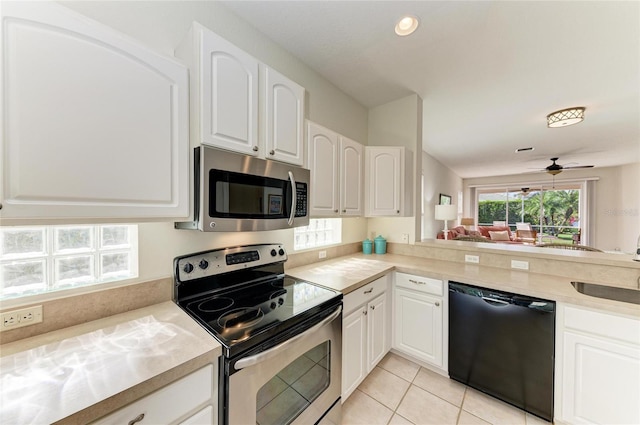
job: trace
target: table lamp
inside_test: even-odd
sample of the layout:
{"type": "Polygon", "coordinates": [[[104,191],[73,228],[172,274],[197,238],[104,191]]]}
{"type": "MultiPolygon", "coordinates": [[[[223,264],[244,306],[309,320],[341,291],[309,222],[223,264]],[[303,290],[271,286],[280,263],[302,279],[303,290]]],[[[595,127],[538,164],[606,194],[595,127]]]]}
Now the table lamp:
{"type": "Polygon", "coordinates": [[[445,240],[448,239],[448,220],[454,220],[457,216],[457,209],[456,205],[435,205],[435,219],[444,221],[444,236],[445,240]]]}

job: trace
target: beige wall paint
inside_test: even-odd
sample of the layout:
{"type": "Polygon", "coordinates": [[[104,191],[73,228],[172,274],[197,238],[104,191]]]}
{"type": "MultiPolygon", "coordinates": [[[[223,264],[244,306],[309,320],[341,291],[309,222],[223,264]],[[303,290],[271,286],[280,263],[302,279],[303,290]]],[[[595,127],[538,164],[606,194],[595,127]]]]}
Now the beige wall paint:
{"type": "MultiPolygon", "coordinates": [[[[637,240],[640,233],[640,162],[616,167],[609,167],[566,171],[556,176],[555,182],[588,178],[598,178],[596,185],[595,211],[592,212],[592,217],[595,221],[595,246],[600,249],[608,251],[620,251],[630,253],[635,251],[637,240]]],[[[545,182],[551,185],[552,181],[551,176],[543,173],[469,179],[464,179],[465,213],[469,214],[469,185],[475,185],[504,184],[513,183],[519,186],[523,183],[536,182],[545,182]]]]}
{"type": "MultiPolygon", "coordinates": [[[[462,196],[463,187],[461,178],[456,174],[433,157],[423,151],[422,154],[422,170],[424,177],[424,186],[422,196],[422,201],[424,209],[423,226],[423,230],[424,239],[431,239],[436,238],[438,232],[444,228],[444,222],[435,220],[435,206],[439,201],[439,195],[442,193],[452,197],[452,203],[458,205],[459,209],[459,219],[462,215],[462,210],[463,206],[458,199],[462,196]]],[[[459,220],[448,222],[448,228],[455,227],[459,222],[459,220]]]]}
{"type": "Polygon", "coordinates": [[[391,242],[402,243],[404,234],[409,234],[409,243],[413,243],[420,238],[421,226],[420,220],[416,218],[416,213],[419,217],[421,170],[422,155],[418,154],[422,151],[422,100],[418,95],[414,94],[368,110],[368,145],[373,146],[399,146],[404,147],[412,153],[413,197],[413,215],[409,217],[382,217],[370,218],[368,224],[368,236],[381,235],[391,242]]]}

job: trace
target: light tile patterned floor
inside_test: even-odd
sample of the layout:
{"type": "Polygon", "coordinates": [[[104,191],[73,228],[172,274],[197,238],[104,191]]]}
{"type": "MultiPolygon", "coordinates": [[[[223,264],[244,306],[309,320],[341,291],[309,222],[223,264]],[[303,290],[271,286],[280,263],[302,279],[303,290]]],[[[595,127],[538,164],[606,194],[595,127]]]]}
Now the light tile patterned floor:
{"type": "Polygon", "coordinates": [[[550,425],[546,421],[429,370],[390,352],[360,385],[343,405],[343,425],[354,425],[358,424],[379,425],[424,425],[428,424],[441,425],[491,425],[550,425]]]}

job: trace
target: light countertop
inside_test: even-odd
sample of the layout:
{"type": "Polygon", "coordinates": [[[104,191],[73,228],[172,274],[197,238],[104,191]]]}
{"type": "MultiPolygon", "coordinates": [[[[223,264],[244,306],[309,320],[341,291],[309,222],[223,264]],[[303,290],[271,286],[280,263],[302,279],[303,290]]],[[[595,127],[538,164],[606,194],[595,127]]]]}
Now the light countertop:
{"type": "Polygon", "coordinates": [[[215,362],[221,351],[220,345],[204,329],[172,302],[163,303],[2,345],[0,361],[0,423],[8,424],[52,423],[58,421],[65,423],[84,423],[94,420],[171,382],[209,363],[215,362]]]}
{"type": "Polygon", "coordinates": [[[400,272],[440,279],[453,280],[499,290],[537,297],[554,301],[640,317],[640,305],[587,296],[578,292],[572,287],[570,278],[536,273],[448,261],[437,260],[396,254],[368,255],[359,253],[291,269],[286,270],[288,275],[341,291],[345,295],[394,270],[400,272]]]}

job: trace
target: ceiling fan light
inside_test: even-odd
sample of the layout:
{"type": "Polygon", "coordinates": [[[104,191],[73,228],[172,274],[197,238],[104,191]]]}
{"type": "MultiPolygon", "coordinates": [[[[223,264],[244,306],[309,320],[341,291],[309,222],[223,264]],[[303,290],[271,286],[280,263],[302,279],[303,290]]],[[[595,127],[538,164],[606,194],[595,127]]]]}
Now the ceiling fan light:
{"type": "Polygon", "coordinates": [[[550,169],[546,172],[554,176],[562,172],[562,169],[550,169]]]}
{"type": "Polygon", "coordinates": [[[419,20],[416,17],[407,15],[402,18],[396,23],[395,28],[395,33],[400,36],[407,36],[413,33],[417,28],[419,24],[419,20]]]}
{"type": "Polygon", "coordinates": [[[579,123],[579,122],[583,121],[585,108],[583,107],[574,107],[557,111],[547,115],[547,123],[548,127],[552,128],[563,127],[579,123]]]}

